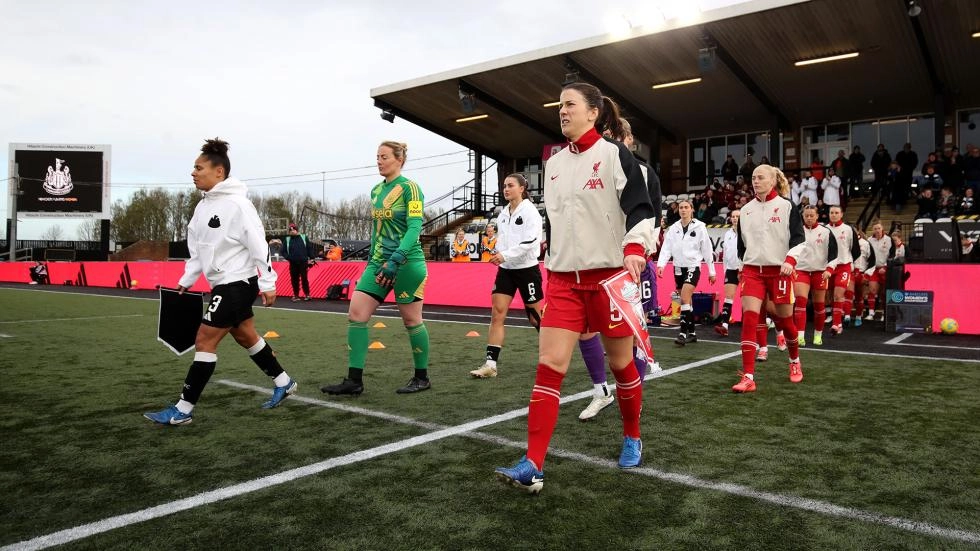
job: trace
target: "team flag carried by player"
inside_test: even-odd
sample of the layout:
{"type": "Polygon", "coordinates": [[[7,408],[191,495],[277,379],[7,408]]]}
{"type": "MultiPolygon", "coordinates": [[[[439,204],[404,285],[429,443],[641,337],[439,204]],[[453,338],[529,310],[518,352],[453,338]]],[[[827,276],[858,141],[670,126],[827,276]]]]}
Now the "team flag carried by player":
{"type": "Polygon", "coordinates": [[[157,339],[178,355],[183,354],[194,349],[197,332],[200,326],[203,308],[203,293],[185,291],[181,294],[177,290],[160,287],[160,302],[157,339]]]}
{"type": "Polygon", "coordinates": [[[641,288],[633,281],[628,272],[623,271],[618,274],[605,280],[601,284],[610,299],[610,306],[614,320],[619,316],[632,330],[639,344],[638,351],[646,361],[652,361],[653,353],[650,343],[649,335],[642,306],[641,288]]]}

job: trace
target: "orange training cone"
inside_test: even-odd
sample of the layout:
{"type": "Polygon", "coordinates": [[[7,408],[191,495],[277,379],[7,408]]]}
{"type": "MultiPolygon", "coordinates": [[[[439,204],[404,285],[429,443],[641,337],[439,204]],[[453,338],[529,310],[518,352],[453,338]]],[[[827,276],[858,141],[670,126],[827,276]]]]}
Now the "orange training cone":
{"type": "Polygon", "coordinates": [[[387,327],[384,323],[379,321],[380,322],[377,322],[371,327],[376,328],[385,328],[387,327]]]}
{"type": "Polygon", "coordinates": [[[279,338],[280,336],[277,332],[273,331],[267,331],[263,336],[263,338],[279,338]]]}
{"type": "Polygon", "coordinates": [[[481,335],[476,331],[470,331],[465,335],[468,337],[478,337],[481,335]]]}
{"type": "Polygon", "coordinates": [[[385,349],[386,347],[379,341],[375,341],[370,344],[368,348],[371,349],[385,349]]]}

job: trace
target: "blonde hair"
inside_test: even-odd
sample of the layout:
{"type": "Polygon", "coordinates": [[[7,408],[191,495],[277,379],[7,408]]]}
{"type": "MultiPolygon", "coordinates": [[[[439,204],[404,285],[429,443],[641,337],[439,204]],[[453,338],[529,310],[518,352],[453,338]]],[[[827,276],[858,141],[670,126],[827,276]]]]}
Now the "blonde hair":
{"type": "Polygon", "coordinates": [[[384,146],[390,148],[393,152],[395,158],[402,162],[403,166],[407,158],[408,147],[406,143],[392,141],[388,140],[381,143],[379,147],[384,146]]]}
{"type": "Polygon", "coordinates": [[[779,195],[785,198],[789,198],[791,195],[791,190],[789,182],[783,172],[777,167],[770,165],[758,165],[755,170],[763,169],[769,171],[771,176],[776,180],[775,187],[776,190],[779,195]]]}

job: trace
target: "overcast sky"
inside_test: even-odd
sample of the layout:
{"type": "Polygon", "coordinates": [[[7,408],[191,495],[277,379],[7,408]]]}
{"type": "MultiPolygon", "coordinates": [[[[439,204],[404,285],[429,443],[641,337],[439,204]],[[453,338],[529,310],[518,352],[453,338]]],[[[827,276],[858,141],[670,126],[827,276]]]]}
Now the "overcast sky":
{"type": "MultiPolygon", "coordinates": [[[[113,200],[126,197],[141,186],[184,183],[190,188],[189,172],[204,138],[219,136],[231,143],[232,175],[246,179],[373,166],[377,144],[385,138],[408,142],[410,159],[404,173],[420,183],[427,197],[433,198],[468,180],[466,153],[415,161],[421,157],[464,151],[462,147],[399,119],[393,125],[382,120],[369,95],[370,89],[523,52],[607,33],[614,19],[648,17],[638,11],[637,2],[624,0],[539,2],[524,0],[500,0],[485,3],[369,0],[365,1],[191,2],[0,0],[0,137],[5,161],[10,142],[111,144],[113,200]],[[454,162],[451,166],[425,169],[421,166],[454,162]]],[[[333,201],[364,193],[379,179],[372,167],[331,175],[346,178],[326,182],[326,198],[333,201]]],[[[74,224],[63,221],[22,221],[18,238],[37,239],[50,224],[59,223],[69,239],[75,238],[74,224]]],[[[270,179],[251,189],[265,193],[295,189],[320,197],[323,190],[318,176],[315,182],[281,185],[270,179]]],[[[9,218],[7,182],[0,182],[0,210],[9,218]]],[[[682,0],[655,0],[644,5],[659,5],[669,15],[682,0]]],[[[705,10],[742,0],[701,0],[705,10]]]]}

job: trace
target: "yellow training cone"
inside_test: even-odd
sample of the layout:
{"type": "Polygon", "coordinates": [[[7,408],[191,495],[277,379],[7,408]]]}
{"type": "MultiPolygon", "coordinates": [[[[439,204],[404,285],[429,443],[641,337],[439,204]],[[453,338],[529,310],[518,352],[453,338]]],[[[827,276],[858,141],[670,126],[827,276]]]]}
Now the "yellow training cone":
{"type": "Polygon", "coordinates": [[[267,331],[263,336],[263,338],[279,338],[280,336],[277,332],[273,331],[267,331]]]}
{"type": "Polygon", "coordinates": [[[384,323],[379,321],[380,322],[377,322],[371,327],[376,328],[385,328],[387,327],[384,323]]]}
{"type": "Polygon", "coordinates": [[[465,335],[468,337],[478,337],[481,335],[476,331],[470,331],[465,335]]]}
{"type": "Polygon", "coordinates": [[[371,349],[385,349],[386,347],[379,341],[374,341],[374,342],[370,344],[368,348],[371,349]]]}

